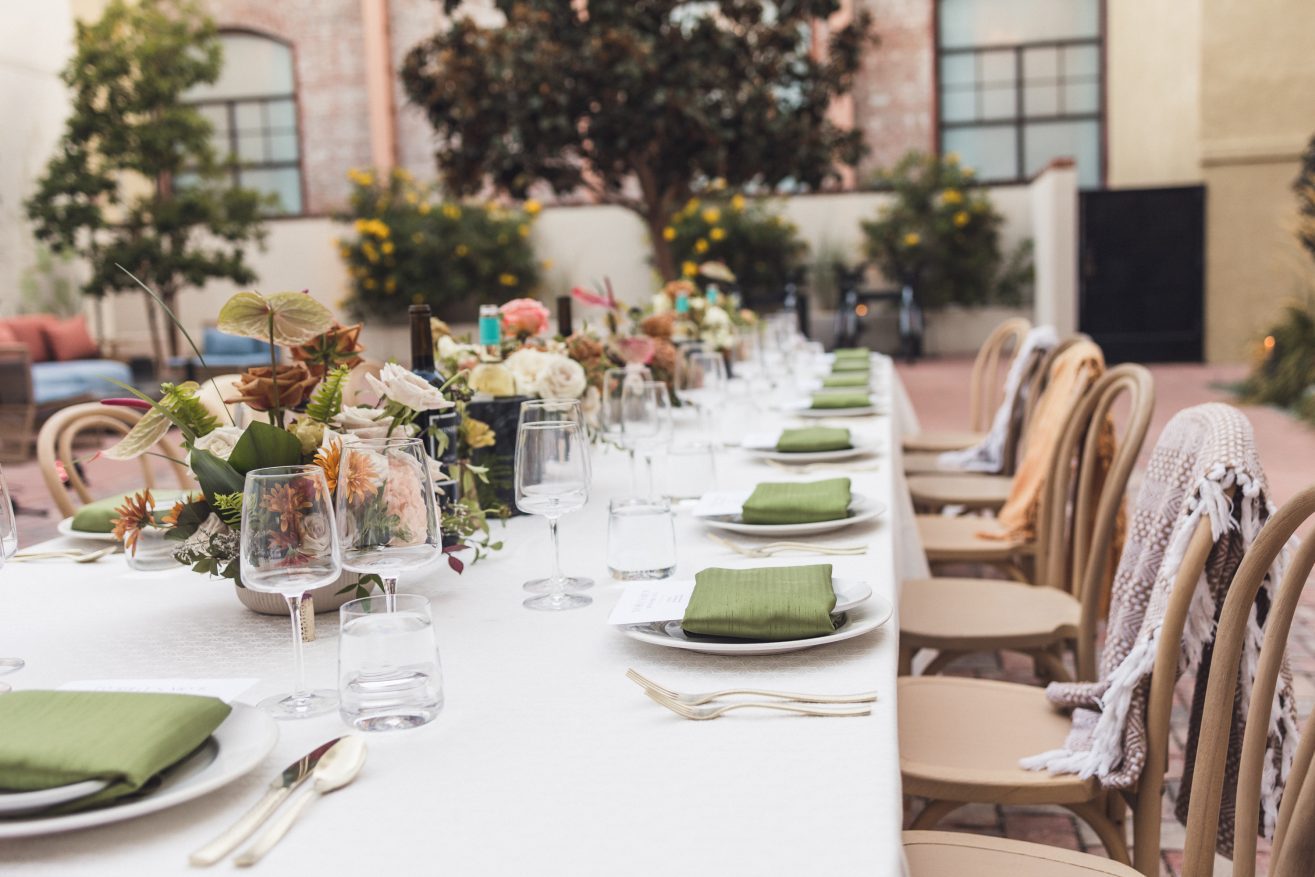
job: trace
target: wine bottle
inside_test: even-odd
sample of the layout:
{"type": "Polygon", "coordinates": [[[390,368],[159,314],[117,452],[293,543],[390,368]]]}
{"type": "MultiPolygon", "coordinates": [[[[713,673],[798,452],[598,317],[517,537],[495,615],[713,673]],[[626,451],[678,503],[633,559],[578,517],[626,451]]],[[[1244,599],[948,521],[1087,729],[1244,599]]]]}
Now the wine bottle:
{"type": "Polygon", "coordinates": [[[515,381],[510,371],[503,363],[501,324],[501,315],[496,305],[481,305],[479,318],[478,333],[480,364],[472,369],[470,382],[472,389],[491,396],[498,397],[515,395],[515,381]]]}

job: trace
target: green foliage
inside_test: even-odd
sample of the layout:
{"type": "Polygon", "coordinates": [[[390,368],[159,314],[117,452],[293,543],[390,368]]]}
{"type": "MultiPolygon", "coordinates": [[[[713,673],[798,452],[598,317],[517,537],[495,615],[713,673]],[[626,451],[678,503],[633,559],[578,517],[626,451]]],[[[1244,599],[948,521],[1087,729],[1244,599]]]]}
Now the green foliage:
{"type": "MultiPolygon", "coordinates": [[[[539,183],[562,195],[586,190],[602,201],[634,210],[650,230],[658,274],[673,280],[680,270],[662,233],[675,211],[706,183],[720,178],[737,190],[773,191],[783,184],[815,190],[836,177],[838,163],[855,163],[864,151],[861,131],[838,128],[827,116],[834,99],[849,92],[870,42],[870,15],[861,11],[848,26],[831,31],[821,57],[813,56],[814,25],[840,9],[840,0],[710,0],[698,4],[680,0],[592,0],[587,4],[550,0],[495,0],[507,23],[483,28],[472,16],[455,17],[442,31],[408,52],[401,74],[409,98],[425,110],[437,134],[439,171],[448,189],[458,194],[475,194],[488,185],[520,198],[539,183]]],[[[458,0],[443,0],[450,14],[458,0]]]]}
{"type": "MultiPolygon", "coordinates": [[[[221,67],[221,49],[215,25],[196,0],[110,0],[98,22],[77,24],[76,51],[62,77],[70,89],[72,106],[61,143],[25,206],[37,238],[58,252],[75,252],[86,259],[92,269],[82,292],[95,296],[134,288],[133,280],[115,266],[117,262],[144,279],[170,304],[184,285],[198,286],[215,277],[245,284],[256,279],[245,260],[245,246],[263,240],[260,222],[264,200],[257,192],[229,186],[211,144],[212,128],[196,109],[181,102],[189,88],[217,80],[221,67]]],[[[162,355],[153,307],[148,307],[157,359],[162,355]]]]}
{"type": "Polygon", "coordinates": [[[1298,178],[1294,182],[1293,187],[1298,199],[1298,226],[1297,233],[1299,241],[1310,255],[1315,259],[1315,137],[1313,137],[1303,154],[1301,168],[1298,178]]]}
{"type": "Polygon", "coordinates": [[[240,524],[242,512],[243,493],[238,492],[226,494],[215,494],[212,504],[214,511],[223,521],[231,527],[236,527],[240,524]]]}
{"type": "Polygon", "coordinates": [[[242,491],[244,486],[244,477],[228,462],[208,451],[192,449],[189,456],[189,464],[207,500],[213,502],[216,496],[242,491]]]}
{"type": "Polygon", "coordinates": [[[192,441],[209,433],[221,425],[219,421],[200,400],[197,394],[200,386],[195,382],[188,381],[181,384],[162,383],[159,404],[166,412],[175,425],[192,441]]]}
{"type": "Polygon", "coordinates": [[[74,259],[67,253],[56,254],[48,246],[38,243],[35,252],[35,263],[25,270],[19,280],[20,294],[18,313],[36,313],[72,316],[81,312],[82,297],[76,285],[74,259]]]}
{"type": "Polygon", "coordinates": [[[1243,384],[1242,394],[1249,401],[1286,407],[1310,407],[1307,398],[1309,388],[1315,385],[1315,302],[1308,300],[1302,303],[1293,303],[1286,307],[1279,321],[1269,328],[1265,343],[1261,348],[1261,359],[1243,384]]]}
{"type": "Polygon", "coordinates": [[[440,201],[432,188],[417,183],[405,171],[396,171],[380,180],[371,172],[354,171],[349,175],[353,183],[349,214],[342,219],[352,222],[353,237],[340,240],[340,255],[347,264],[353,290],[347,305],[358,319],[377,317],[404,321],[410,304],[428,303],[436,316],[443,317],[444,308],[458,302],[499,301],[532,294],[539,282],[539,267],[528,239],[537,204],[529,201],[523,210],[507,210],[492,205],[440,201]]]}
{"type": "Polygon", "coordinates": [[[306,413],[309,418],[321,423],[327,423],[341,411],[343,391],[351,371],[351,366],[341,365],[329,371],[316,389],[306,408],[306,413]]]}
{"type": "Polygon", "coordinates": [[[684,276],[694,277],[699,263],[711,260],[723,262],[735,276],[740,287],[752,297],[754,293],[778,293],[787,281],[791,272],[802,263],[808,248],[798,234],[798,229],[764,201],[750,201],[738,194],[728,198],[710,199],[691,198],[674,216],[668,230],[664,229],[663,236],[670,239],[672,250],[684,276]]]}
{"type": "Polygon", "coordinates": [[[297,437],[286,430],[262,421],[252,421],[235,444],[227,462],[240,475],[258,468],[299,465],[302,461],[301,444],[297,437]]]}
{"type": "Polygon", "coordinates": [[[912,286],[926,308],[950,305],[1017,304],[1025,298],[1032,279],[1030,245],[1024,244],[1006,259],[1001,254],[999,237],[1003,218],[993,207],[988,194],[976,186],[972,170],[961,165],[952,154],[945,158],[910,151],[891,170],[878,172],[874,182],[893,191],[895,201],[874,220],[862,223],[866,255],[893,283],[912,286]]]}

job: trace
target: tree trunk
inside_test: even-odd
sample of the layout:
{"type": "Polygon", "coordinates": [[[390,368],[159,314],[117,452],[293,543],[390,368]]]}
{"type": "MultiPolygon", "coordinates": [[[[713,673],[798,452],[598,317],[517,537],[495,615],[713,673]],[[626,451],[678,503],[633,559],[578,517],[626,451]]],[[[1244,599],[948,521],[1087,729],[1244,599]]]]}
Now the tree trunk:
{"type": "Polygon", "coordinates": [[[163,373],[164,357],[159,330],[157,316],[157,304],[151,295],[143,290],[142,295],[146,308],[147,325],[151,344],[152,357],[157,377],[163,373]]]}
{"type": "Polygon", "coordinates": [[[161,292],[161,297],[168,309],[165,313],[166,322],[165,327],[169,355],[173,357],[179,354],[180,337],[178,327],[172,318],[168,318],[168,311],[177,314],[177,291],[166,286],[161,292]]]}
{"type": "Polygon", "coordinates": [[[669,217],[648,215],[644,218],[649,232],[654,254],[654,267],[664,282],[680,278],[680,267],[676,264],[670,243],[663,236],[663,232],[669,223],[669,217]]]}

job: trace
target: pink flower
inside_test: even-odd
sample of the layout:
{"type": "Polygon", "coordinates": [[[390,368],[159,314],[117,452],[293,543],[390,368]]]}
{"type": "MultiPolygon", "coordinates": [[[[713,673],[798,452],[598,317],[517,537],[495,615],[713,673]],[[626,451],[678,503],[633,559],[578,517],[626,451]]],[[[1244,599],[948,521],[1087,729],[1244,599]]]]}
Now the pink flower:
{"type": "Polygon", "coordinates": [[[504,332],[522,339],[547,332],[550,315],[548,309],[538,301],[528,298],[520,298],[509,301],[500,307],[504,332]]]}
{"type": "Polygon", "coordinates": [[[574,287],[571,291],[571,296],[585,304],[595,306],[611,309],[615,307],[615,302],[610,294],[610,289],[608,295],[602,295],[588,290],[583,287],[574,287]]]}
{"type": "Polygon", "coordinates": [[[397,517],[400,526],[394,531],[390,544],[396,546],[420,544],[426,539],[428,524],[428,512],[422,491],[429,481],[425,474],[416,470],[414,463],[399,455],[390,455],[388,461],[389,472],[385,487],[385,500],[388,513],[397,517]]]}
{"type": "Polygon", "coordinates": [[[654,339],[648,336],[642,336],[619,337],[614,340],[622,359],[627,363],[633,363],[648,364],[652,359],[656,350],[656,345],[654,339]]]}

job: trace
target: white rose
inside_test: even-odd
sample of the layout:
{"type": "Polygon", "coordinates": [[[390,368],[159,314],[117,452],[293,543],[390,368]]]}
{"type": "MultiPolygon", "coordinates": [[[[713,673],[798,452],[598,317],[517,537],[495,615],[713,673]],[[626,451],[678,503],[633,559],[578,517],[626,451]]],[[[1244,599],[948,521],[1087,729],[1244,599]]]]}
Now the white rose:
{"type": "Polygon", "coordinates": [[[386,363],[378,376],[366,374],[367,385],[378,394],[417,412],[449,408],[455,405],[452,401],[445,399],[439,390],[417,375],[395,363],[386,363]]]}
{"type": "Polygon", "coordinates": [[[691,295],[688,300],[691,310],[696,311],[703,311],[707,306],[707,300],[703,296],[691,295]]]}
{"type": "Polygon", "coordinates": [[[540,371],[537,383],[538,394],[545,399],[577,399],[585,392],[587,381],[583,367],[577,362],[566,356],[549,354],[544,368],[540,371]]]}
{"type": "Polygon", "coordinates": [[[513,376],[518,394],[532,396],[537,394],[540,375],[547,365],[548,355],[531,348],[522,348],[508,356],[504,364],[513,376]]]}
{"type": "Polygon", "coordinates": [[[209,433],[197,439],[193,446],[197,450],[208,451],[224,461],[228,460],[238,440],[244,432],[243,427],[217,427],[209,433]]]}
{"type": "Polygon", "coordinates": [[[708,307],[704,316],[704,326],[719,327],[732,325],[732,321],[730,315],[722,307],[713,305],[708,307]]]}
{"type": "Polygon", "coordinates": [[[672,304],[666,293],[659,293],[654,295],[651,302],[652,308],[654,314],[662,314],[672,309],[672,304]]]}
{"type": "MultiPolygon", "coordinates": [[[[333,425],[341,432],[365,439],[388,437],[392,421],[384,409],[361,406],[344,406],[338,415],[333,418],[333,425]]],[[[414,424],[410,424],[404,429],[393,429],[393,436],[409,436],[415,433],[416,428],[414,424]]]]}

